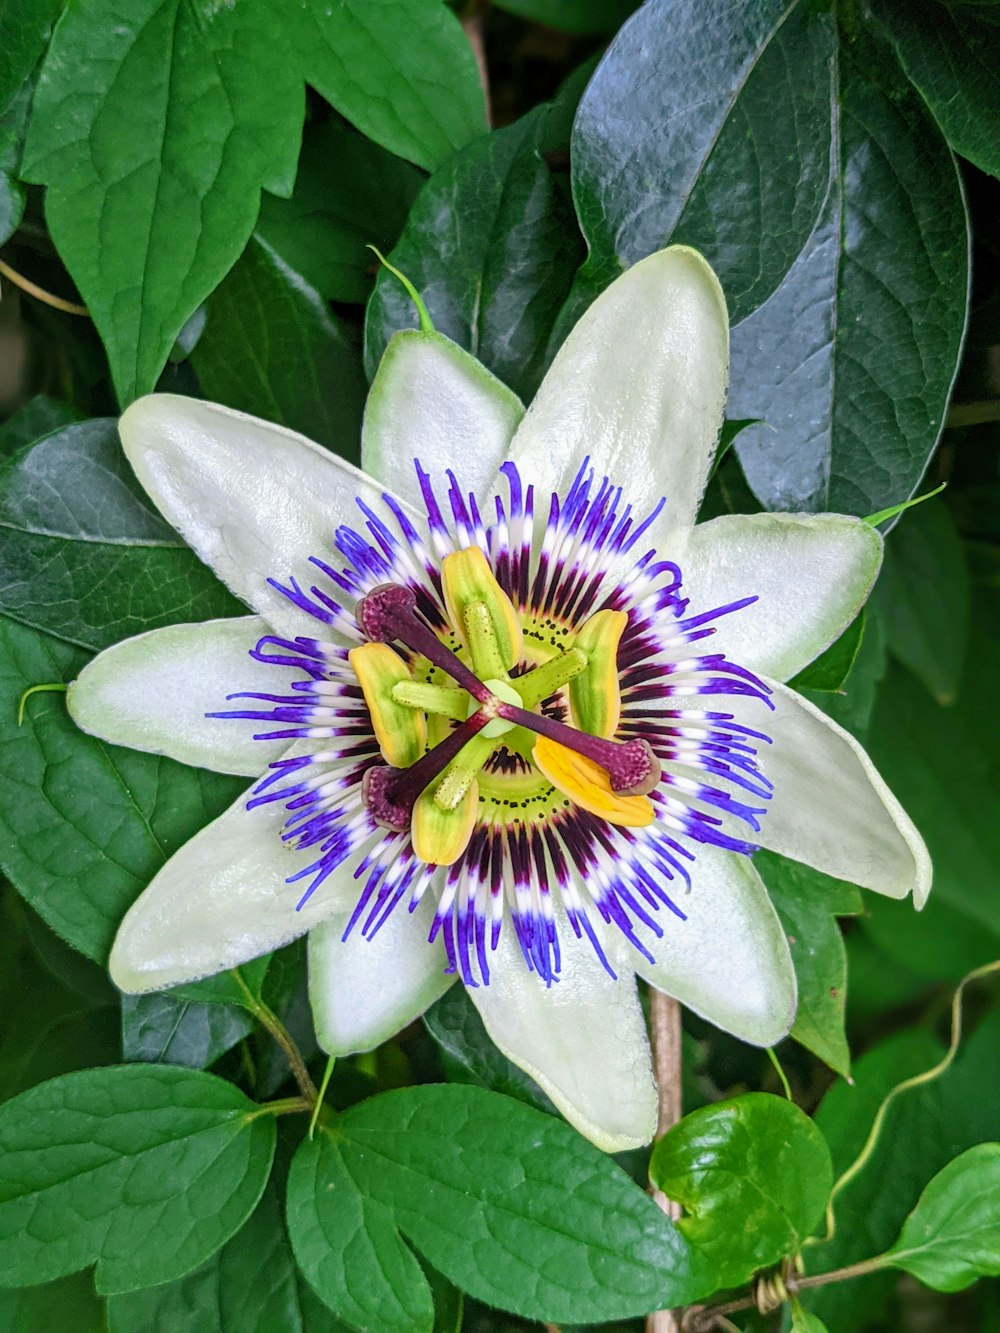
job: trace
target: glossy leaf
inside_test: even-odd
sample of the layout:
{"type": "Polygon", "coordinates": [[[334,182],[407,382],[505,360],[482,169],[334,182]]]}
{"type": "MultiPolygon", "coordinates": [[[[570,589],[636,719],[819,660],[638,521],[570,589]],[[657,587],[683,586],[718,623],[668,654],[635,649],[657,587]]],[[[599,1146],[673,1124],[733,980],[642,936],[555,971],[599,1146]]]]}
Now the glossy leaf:
{"type": "Polygon", "coordinates": [[[861,42],[842,45],[835,61],[839,99],[825,133],[834,143],[830,188],[815,230],[779,288],[762,307],[733,330],[730,415],[758,418],[768,424],[742,433],[735,447],[752,489],[768,508],[828,510],[866,516],[913,493],[939,436],[963,338],[967,298],[968,254],[964,200],[954,161],[919,98],[883,57],[861,42]]]}
{"type": "Polygon", "coordinates": [[[0,463],[0,612],[81,647],[98,649],[149,628],[237,613],[243,608],[155,511],[142,492],[122,454],[113,420],[98,420],[69,425],[0,463]]]}
{"type": "Polygon", "coordinates": [[[963,1289],[980,1277],[1000,1274],[1000,1143],[984,1143],[961,1154],[932,1179],[905,1223],[896,1244],[882,1257],[894,1267],[902,1268],[935,1290],[951,1292],[963,1289]]]}
{"type": "Polygon", "coordinates": [[[237,1088],[207,1074],[165,1066],[121,1066],[66,1075],[34,1088],[0,1109],[0,1279],[6,1286],[42,1281],[67,1274],[96,1260],[96,1285],[102,1293],[135,1289],[182,1276],[214,1253],[242,1224],[254,1208],[268,1178],[276,1139],[273,1118],[253,1116],[254,1106],[237,1088]]]}
{"type": "Polygon", "coordinates": [[[238,262],[210,298],[206,325],[190,357],[206,398],[286,426],[357,462],[364,392],[360,353],[321,297],[265,243],[254,237],[238,262]]]}
{"type": "Polygon", "coordinates": [[[845,1078],[850,1074],[850,1054],[844,1029],[847,976],[847,966],[843,939],[836,918],[842,915],[857,915],[864,908],[858,888],[764,850],[754,856],[754,864],[762,877],[787,934],[798,983],[798,1005],[791,1035],[845,1078]]]}
{"type": "Polygon", "coordinates": [[[940,3],[936,0],[876,0],[871,10],[893,44],[904,70],[921,94],[953,148],[987,172],[1000,176],[1000,15],[989,3],[940,3]]]}
{"type": "Polygon", "coordinates": [[[265,194],[256,232],[289,266],[326,299],[347,302],[365,302],[372,288],[379,263],[368,246],[375,245],[385,254],[395,246],[423,177],[417,169],[342,124],[332,121],[306,128],[294,191],[288,200],[265,194]]]}
{"type": "MultiPolygon", "coordinates": [[[[32,82],[26,81],[15,94],[9,106],[0,113],[0,244],[4,243],[14,234],[22,219],[25,207],[25,191],[18,179],[24,140],[33,92],[32,82]]],[[[0,26],[4,16],[0,14],[0,26]]]]}
{"type": "Polygon", "coordinates": [[[969,637],[970,583],[961,538],[945,504],[940,499],[918,506],[899,523],[886,545],[885,560],[876,591],[877,603],[886,625],[889,650],[915,674],[942,706],[955,702],[969,637]]]}
{"type": "Polygon", "coordinates": [[[146,1290],[113,1295],[108,1301],[109,1333],[155,1333],[186,1329],[199,1333],[346,1333],[346,1328],[318,1299],[297,1272],[285,1230],[279,1192],[272,1181],[248,1222],[204,1267],[178,1281],[146,1290]]]}
{"type": "Polygon", "coordinates": [[[454,1082],[471,1082],[546,1110],[552,1110],[552,1103],[532,1079],[503,1055],[491,1040],[475,1007],[464,986],[452,986],[423,1016],[424,1023],[439,1049],[454,1082]]]}
{"type": "Polygon", "coordinates": [[[246,1011],[238,1007],[180,999],[168,993],[152,993],[145,995],[123,995],[122,1000],[122,1057],[131,1062],[166,1063],[196,1069],[207,1068],[253,1029],[253,1021],[246,1011]]]}
{"type": "Polygon", "coordinates": [[[30,399],[0,426],[0,456],[6,457],[26,445],[33,443],[60,428],[82,420],[84,414],[74,407],[43,394],[38,394],[30,399]]]}
{"type": "MultiPolygon", "coordinates": [[[[513,125],[471,145],[434,174],[417,197],[402,236],[390,259],[420,291],[437,330],[468,350],[524,399],[532,396],[546,367],[545,339],[568,291],[579,257],[571,213],[538,149],[545,125],[544,109],[538,109],[513,125]]],[[[368,308],[365,358],[371,377],[392,333],[418,325],[417,313],[404,289],[389,272],[381,272],[368,308]]]]}
{"type": "Polygon", "coordinates": [[[289,1227],[298,1263],[326,1302],[347,1322],[373,1330],[431,1329],[430,1292],[404,1237],[455,1285],[490,1304],[541,1321],[574,1322],[607,1320],[692,1300],[714,1288],[714,1272],[648,1198],[614,1164],[558,1120],[519,1103],[476,1088],[444,1085],[407,1089],[370,1099],[344,1114],[333,1129],[299,1148],[289,1181],[289,1227]]]}
{"type": "Polygon", "coordinates": [[[0,865],[21,894],[54,930],[87,955],[104,960],[123,913],[172,852],[238,796],[241,781],[181,766],[167,759],[112,747],[78,730],[66,713],[64,700],[57,694],[36,695],[27,702],[23,727],[17,727],[18,702],[26,689],[40,682],[72,681],[86,658],[77,649],[5,618],[0,618],[0,865]]]}
{"type": "Polygon", "coordinates": [[[123,404],[152,389],[181,327],[240,254],[257,216],[261,186],[283,194],[291,190],[303,112],[301,80],[285,49],[285,36],[266,0],[229,5],[161,0],[98,0],[68,8],[57,28],[39,79],[24,167],[28,179],[49,185],[45,213],[55,243],[77,284],[107,348],[116,389],[123,404]]]}
{"type": "Polygon", "coordinates": [[[657,1142],[650,1163],[650,1178],[657,1188],[684,1207],[685,1214],[676,1225],[690,1243],[715,1264],[715,1288],[736,1287],[759,1269],[795,1252],[822,1217],[833,1179],[830,1155],[820,1130],[791,1102],[765,1093],[750,1093],[689,1113],[657,1142]]]}
{"type": "MultiPolygon", "coordinates": [[[[829,123],[832,92],[829,65],[836,40],[832,17],[815,6],[771,0],[735,7],[726,0],[650,0],[629,20],[612,43],[582,98],[573,133],[573,187],[579,218],[591,252],[560,327],[563,335],[588,301],[619,271],[668,243],[684,243],[702,251],[719,274],[734,321],[753,311],[778,286],[811,232],[827,190],[830,159],[829,123]]],[[[758,413],[737,411],[730,415],[756,417],[758,413]]]]}
{"type": "Polygon", "coordinates": [[[342,0],[332,5],[326,0],[295,0],[287,15],[295,30],[295,40],[305,79],[370,140],[430,170],[486,129],[483,94],[473,51],[455,15],[439,0],[342,0]]]}

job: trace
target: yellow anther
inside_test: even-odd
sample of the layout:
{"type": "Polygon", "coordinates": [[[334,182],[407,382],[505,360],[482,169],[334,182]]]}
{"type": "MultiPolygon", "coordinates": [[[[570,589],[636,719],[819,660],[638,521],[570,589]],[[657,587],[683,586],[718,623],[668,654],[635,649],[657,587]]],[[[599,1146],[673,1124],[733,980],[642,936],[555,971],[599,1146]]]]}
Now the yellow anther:
{"type": "Polygon", "coordinates": [[[532,756],[534,764],[555,787],[577,805],[611,823],[629,827],[644,827],[653,822],[655,815],[654,805],[647,796],[621,796],[613,791],[607,771],[594,761],[546,737],[539,737],[534,746],[532,756]]]}
{"type": "Polygon", "coordinates": [[[476,546],[448,554],[442,561],[441,574],[446,607],[451,623],[462,636],[471,655],[474,669],[480,679],[505,676],[520,658],[522,638],[520,623],[515,608],[497,581],[482,550],[476,546]]]}
{"type": "Polygon", "coordinates": [[[373,728],[384,759],[393,767],[408,768],[424,754],[427,737],[426,719],[423,714],[395,700],[393,693],[396,684],[410,679],[408,666],[388,644],[370,641],[350,651],[349,660],[358,680],[371,716],[373,728]]]}
{"type": "Polygon", "coordinates": [[[435,799],[438,783],[433,784],[420,795],[413,808],[411,834],[414,852],[419,859],[429,864],[450,865],[460,857],[468,845],[477,819],[479,804],[478,785],[474,777],[456,805],[450,808],[442,808],[435,799]]]}
{"type": "Polygon", "coordinates": [[[628,622],[627,615],[622,611],[607,610],[598,612],[588,619],[577,634],[573,646],[587,656],[587,666],[569,682],[570,705],[574,723],[581,730],[595,736],[609,738],[613,736],[620,720],[621,702],[617,658],[620,641],[628,622]]]}

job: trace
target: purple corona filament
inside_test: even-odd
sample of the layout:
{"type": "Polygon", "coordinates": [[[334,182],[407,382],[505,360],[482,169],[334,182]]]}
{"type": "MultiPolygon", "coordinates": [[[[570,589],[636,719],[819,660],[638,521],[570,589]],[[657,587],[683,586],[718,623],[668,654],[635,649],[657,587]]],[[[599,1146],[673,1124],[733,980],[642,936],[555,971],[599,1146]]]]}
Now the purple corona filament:
{"type": "Polygon", "coordinates": [[[363,531],[342,527],[333,534],[333,552],[312,555],[316,583],[272,583],[315,622],[315,637],[261,639],[252,656],[294,677],[283,691],[232,695],[251,706],[215,715],[259,720],[258,739],[286,739],[292,748],[257,785],[247,805],[281,802],[286,808],[284,839],[312,855],[290,882],[307,884],[300,906],[333,875],[354,877],[357,905],[346,930],[371,938],[402,903],[412,912],[427,892],[437,904],[429,938],[442,938],[450,966],[468,985],[488,984],[491,956],[504,929],[513,930],[528,968],[549,984],[559,977],[561,925],[589,941],[610,974],[606,932],[616,930],[647,959],[655,958],[655,942],[680,919],[699,845],[748,854],[757,849],[741,829],[757,830],[772,790],[756,755],[769,738],[725,709],[727,696],[771,708],[766,685],[722,653],[700,651],[722,618],[754,602],[754,596],[689,614],[679,567],[640,545],[663,503],[639,522],[619,490],[584,463],[566,494],[549,497],[546,524],[536,525],[533,491],[509,462],[502,467],[508,495],[495,497],[490,525],[450,472],[445,506],[440,503],[428,474],[415,465],[427,516],[423,533],[388,494],[382,516],[359,501],[363,531]],[[512,671],[513,681],[569,649],[580,626],[601,609],[626,613],[617,654],[620,720],[613,739],[590,735],[570,724],[567,689],[560,686],[535,709],[498,698],[459,657],[442,590],[441,563],[446,555],[479,546],[522,626],[525,658],[512,671]],[[464,690],[469,714],[458,722],[429,717],[426,753],[406,770],[386,765],[348,652],[367,640],[384,643],[450,697],[464,690]],[[478,776],[478,811],[468,845],[453,864],[440,868],[417,857],[409,832],[416,798],[495,720],[511,723],[525,742],[516,746],[500,735],[478,776]],[[544,736],[600,764],[620,796],[649,795],[656,818],[645,827],[623,827],[581,808],[545,779],[530,759],[530,736],[544,736]]]}

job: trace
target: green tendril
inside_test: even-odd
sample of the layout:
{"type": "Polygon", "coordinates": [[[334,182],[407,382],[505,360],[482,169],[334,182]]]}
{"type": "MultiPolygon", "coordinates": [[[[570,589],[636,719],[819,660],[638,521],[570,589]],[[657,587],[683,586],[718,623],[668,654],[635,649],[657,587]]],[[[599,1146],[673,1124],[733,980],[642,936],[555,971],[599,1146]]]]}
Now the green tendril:
{"type": "Polygon", "coordinates": [[[436,333],[435,327],[423,300],[413,283],[405,274],[389,262],[376,246],[370,244],[366,247],[374,253],[384,268],[392,274],[402,285],[415,305],[419,319],[421,331],[425,333],[436,333]]]}
{"type": "Polygon", "coordinates": [[[59,682],[53,682],[34,685],[26,689],[20,697],[17,716],[17,724],[19,728],[23,723],[26,705],[29,698],[34,694],[47,692],[56,693],[66,693],[69,685],[59,682]]]}

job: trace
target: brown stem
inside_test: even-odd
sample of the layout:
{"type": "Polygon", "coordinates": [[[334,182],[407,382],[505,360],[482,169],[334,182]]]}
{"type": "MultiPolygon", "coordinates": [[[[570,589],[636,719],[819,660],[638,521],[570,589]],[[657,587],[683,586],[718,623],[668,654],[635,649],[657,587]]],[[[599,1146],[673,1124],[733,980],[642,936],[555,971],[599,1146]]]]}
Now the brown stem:
{"type": "MultiPolygon", "coordinates": [[[[884,1267],[882,1255],[825,1273],[800,1277],[789,1276],[783,1281],[789,1297],[795,1296],[801,1291],[816,1288],[866,1275],[884,1267]]],[[[716,1325],[717,1320],[731,1314],[759,1307],[754,1294],[716,1306],[691,1309],[683,1324],[684,1333],[709,1333],[716,1325]]]]}
{"type": "Polygon", "coordinates": [[[87,318],[89,312],[85,306],[68,301],[45,290],[14,269],[4,261],[0,259],[0,273],[23,291],[50,306],[63,312],[87,318]]]}
{"type": "MultiPolygon", "coordinates": [[[[661,1137],[680,1120],[682,1113],[681,1017],[680,1006],[676,1000],[651,987],[649,991],[650,1023],[654,1071],[658,1092],[658,1111],[657,1138],[661,1137]]],[[[681,1325],[675,1311],[662,1310],[649,1314],[646,1323],[647,1333],[678,1333],[681,1325]]],[[[664,1213],[675,1221],[680,1215],[680,1206],[655,1189],[652,1196],[664,1213]]]]}
{"type": "Polygon", "coordinates": [[[488,6],[487,0],[474,0],[461,18],[461,23],[474,55],[484,96],[486,122],[488,126],[492,126],[492,112],[489,73],[486,58],[483,31],[483,19],[488,6]]]}

